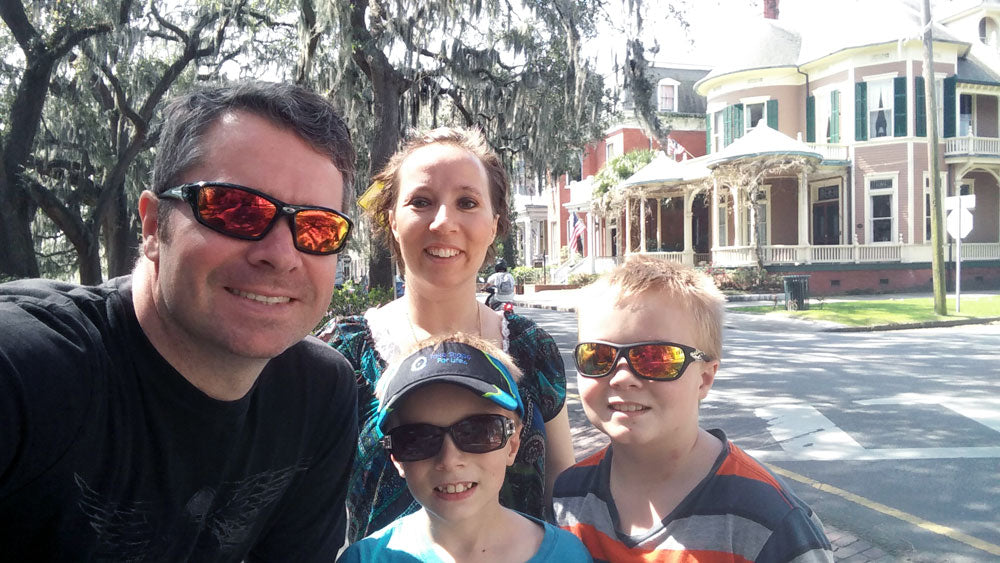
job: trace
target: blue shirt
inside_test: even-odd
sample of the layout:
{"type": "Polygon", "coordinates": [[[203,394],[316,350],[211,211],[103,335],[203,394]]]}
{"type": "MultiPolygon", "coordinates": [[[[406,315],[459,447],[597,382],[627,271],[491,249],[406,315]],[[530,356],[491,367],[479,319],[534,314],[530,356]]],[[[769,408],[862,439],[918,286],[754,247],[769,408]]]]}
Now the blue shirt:
{"type": "MultiPolygon", "coordinates": [[[[388,526],[349,546],[337,561],[341,563],[368,562],[374,561],[406,563],[427,562],[437,563],[443,561],[435,550],[422,522],[426,517],[421,511],[399,519],[388,526]]],[[[526,563],[565,562],[592,562],[591,557],[579,539],[571,533],[532,517],[518,513],[544,528],[544,537],[538,550],[526,563]]]]}

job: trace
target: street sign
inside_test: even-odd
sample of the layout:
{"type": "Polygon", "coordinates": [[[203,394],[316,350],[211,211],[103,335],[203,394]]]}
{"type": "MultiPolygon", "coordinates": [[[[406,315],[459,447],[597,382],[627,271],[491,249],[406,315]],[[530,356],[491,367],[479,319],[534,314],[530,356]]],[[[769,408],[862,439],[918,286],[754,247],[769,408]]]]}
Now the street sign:
{"type": "Polygon", "coordinates": [[[945,212],[959,207],[970,210],[975,208],[975,197],[974,193],[969,195],[957,196],[949,196],[945,198],[945,212]]]}
{"type": "Polygon", "coordinates": [[[957,239],[963,239],[971,232],[973,225],[973,215],[965,208],[952,210],[948,214],[946,222],[948,234],[957,239]]]}

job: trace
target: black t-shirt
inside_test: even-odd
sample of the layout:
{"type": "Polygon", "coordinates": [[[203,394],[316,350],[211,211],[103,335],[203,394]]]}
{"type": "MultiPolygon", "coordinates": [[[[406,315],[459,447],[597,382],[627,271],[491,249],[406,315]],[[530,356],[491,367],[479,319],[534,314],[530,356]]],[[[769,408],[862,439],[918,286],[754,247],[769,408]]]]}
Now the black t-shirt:
{"type": "Polygon", "coordinates": [[[0,560],[201,561],[332,561],[341,545],[345,527],[344,496],[356,445],[356,390],[352,369],[339,353],[310,336],[270,361],[248,394],[238,401],[218,401],[200,392],[167,363],[146,338],[135,317],[129,276],[92,288],[35,279],[0,286],[0,560]]]}

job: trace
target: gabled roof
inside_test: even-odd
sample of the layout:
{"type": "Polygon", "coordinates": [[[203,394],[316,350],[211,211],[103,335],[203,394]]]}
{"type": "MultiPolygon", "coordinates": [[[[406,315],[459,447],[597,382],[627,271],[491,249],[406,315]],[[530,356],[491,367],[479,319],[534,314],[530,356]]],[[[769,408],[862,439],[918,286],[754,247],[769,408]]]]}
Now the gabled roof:
{"type": "Polygon", "coordinates": [[[805,143],[792,138],[767,126],[763,120],[756,127],[718,152],[708,155],[706,159],[706,164],[709,169],[731,161],[762,156],[802,156],[821,161],[823,156],[805,143]]]}

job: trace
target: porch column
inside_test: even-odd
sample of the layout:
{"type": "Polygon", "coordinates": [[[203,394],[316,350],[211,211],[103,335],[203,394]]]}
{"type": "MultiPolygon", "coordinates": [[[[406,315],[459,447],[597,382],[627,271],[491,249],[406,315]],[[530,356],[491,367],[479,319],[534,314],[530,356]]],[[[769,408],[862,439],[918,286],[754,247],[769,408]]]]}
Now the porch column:
{"type": "Polygon", "coordinates": [[[809,188],[806,174],[804,171],[799,174],[798,199],[798,246],[797,255],[800,262],[808,263],[812,261],[809,259],[810,253],[808,249],[809,242],[808,231],[808,196],[809,188]]]}
{"type": "Polygon", "coordinates": [[[693,214],[691,207],[693,203],[694,199],[693,193],[689,190],[685,190],[683,204],[683,223],[684,235],[683,262],[688,265],[694,265],[693,236],[692,232],[693,214]]]}
{"type": "Polygon", "coordinates": [[[662,201],[659,197],[656,200],[657,219],[657,223],[656,236],[657,244],[662,247],[663,242],[662,231],[662,201]]]}
{"type": "Polygon", "coordinates": [[[534,224],[535,223],[530,217],[526,216],[522,221],[523,240],[522,241],[524,261],[524,265],[529,267],[533,266],[533,255],[532,251],[536,235],[534,224]]]}
{"type": "Polygon", "coordinates": [[[647,252],[646,233],[646,206],[647,198],[643,195],[640,200],[640,215],[639,219],[640,235],[640,250],[643,254],[647,252]]]}
{"type": "Polygon", "coordinates": [[[746,246],[749,244],[746,238],[746,232],[745,223],[749,214],[748,210],[744,209],[743,204],[745,197],[742,189],[738,188],[730,188],[733,195],[734,205],[734,223],[735,227],[734,234],[734,241],[736,246],[746,246]]]}
{"type": "Polygon", "coordinates": [[[625,215],[624,238],[622,246],[621,244],[622,251],[622,255],[626,256],[631,253],[631,223],[630,200],[626,195],[624,200],[625,206],[625,215]]]}
{"type": "Polygon", "coordinates": [[[593,210],[587,212],[586,217],[586,224],[587,244],[588,256],[590,260],[590,273],[592,274],[596,273],[596,258],[598,254],[597,248],[595,223],[593,210]]]}
{"type": "Polygon", "coordinates": [[[714,250],[720,246],[720,241],[718,240],[719,226],[719,192],[717,180],[713,180],[713,185],[711,195],[710,226],[710,250],[714,250]]]}
{"type": "Polygon", "coordinates": [[[854,232],[853,223],[848,221],[851,214],[847,206],[847,190],[854,188],[848,184],[846,173],[842,173],[840,177],[841,181],[841,188],[839,194],[840,223],[839,232],[838,243],[842,245],[850,245],[853,241],[851,234],[854,232]]]}

